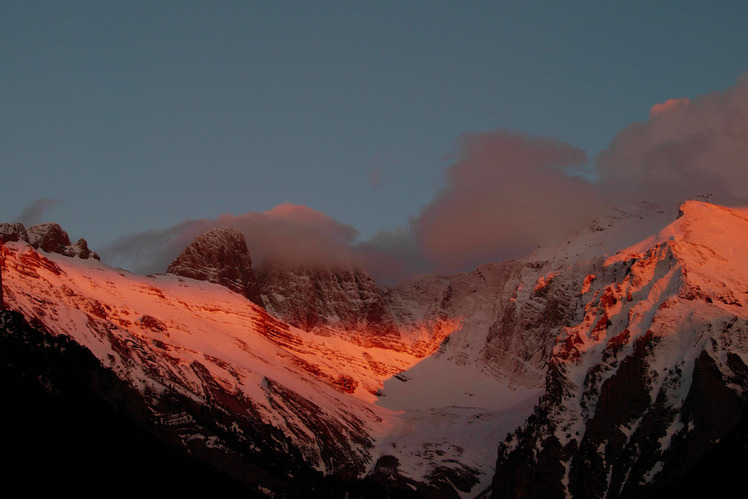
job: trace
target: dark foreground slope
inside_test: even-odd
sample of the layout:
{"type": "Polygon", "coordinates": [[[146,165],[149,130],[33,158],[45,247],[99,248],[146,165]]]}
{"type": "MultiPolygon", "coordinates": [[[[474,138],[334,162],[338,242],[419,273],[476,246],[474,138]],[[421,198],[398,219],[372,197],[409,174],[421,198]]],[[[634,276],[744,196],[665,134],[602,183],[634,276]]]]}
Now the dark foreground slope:
{"type": "Polygon", "coordinates": [[[193,493],[217,495],[249,494],[248,487],[170,445],[167,437],[150,420],[148,412],[139,394],[101,365],[91,353],[65,337],[51,337],[30,326],[20,314],[3,310],[0,320],[0,396],[4,407],[0,414],[0,448],[6,464],[0,468],[4,493],[17,497],[67,493],[84,496],[148,493],[175,495],[193,493]]]}
{"type": "MultiPolygon", "coordinates": [[[[86,349],[64,336],[51,336],[28,324],[21,314],[4,310],[0,314],[0,398],[4,407],[0,414],[0,453],[5,464],[0,470],[3,496],[20,497],[72,495],[83,497],[109,496],[222,497],[266,497],[262,492],[269,487],[282,497],[387,497],[385,488],[371,481],[345,481],[322,475],[304,465],[297,456],[269,452],[251,455],[243,452],[239,442],[219,453],[198,447],[185,449],[173,427],[160,423],[139,393],[105,367],[86,349]]],[[[173,394],[169,402],[169,412],[189,415],[198,425],[222,418],[213,408],[200,406],[173,394]]]]}

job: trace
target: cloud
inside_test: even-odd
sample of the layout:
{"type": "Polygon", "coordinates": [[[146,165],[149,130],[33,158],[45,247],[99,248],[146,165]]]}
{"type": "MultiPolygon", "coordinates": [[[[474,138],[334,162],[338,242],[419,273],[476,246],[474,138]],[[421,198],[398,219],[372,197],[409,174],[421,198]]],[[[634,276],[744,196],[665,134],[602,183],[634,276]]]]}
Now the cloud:
{"type": "Polygon", "coordinates": [[[617,203],[639,200],[653,201],[668,205],[677,203],[697,195],[711,192],[740,197],[748,197],[748,77],[743,77],[736,85],[724,91],[712,93],[692,99],[673,99],[652,107],[647,122],[630,125],[617,134],[610,146],[596,158],[595,165],[599,178],[598,188],[602,195],[617,203]]]}
{"type": "Polygon", "coordinates": [[[464,270],[479,264],[520,256],[539,244],[562,236],[594,212],[597,202],[591,183],[586,179],[568,175],[564,170],[583,165],[587,160],[584,151],[556,140],[531,136],[505,130],[491,133],[465,135],[458,142],[457,162],[448,169],[446,185],[410,224],[422,254],[441,272],[464,270]]]}
{"type": "MultiPolygon", "coordinates": [[[[645,200],[669,207],[700,194],[714,192],[740,198],[748,197],[748,76],[729,89],[692,99],[672,99],[651,107],[647,122],[633,124],[620,131],[607,149],[596,157],[593,164],[596,180],[577,174],[588,163],[585,152],[571,145],[550,138],[536,137],[508,130],[464,135],[457,142],[451,165],[447,168],[442,189],[407,225],[394,231],[382,231],[367,241],[359,242],[357,230],[308,207],[286,203],[265,212],[222,216],[216,219],[187,221],[162,231],[150,231],[128,236],[101,251],[102,256],[138,272],[161,272],[196,235],[212,227],[231,224],[244,232],[255,263],[272,259],[305,265],[362,266],[381,284],[392,284],[420,272],[465,272],[480,264],[522,256],[538,245],[551,243],[584,226],[611,207],[645,200]]],[[[42,199],[25,210],[30,217],[54,205],[42,199]]],[[[374,170],[370,180],[374,187],[382,181],[383,170],[374,170]]]]}
{"type": "Polygon", "coordinates": [[[294,262],[311,265],[349,265],[356,262],[357,258],[352,249],[352,244],[358,237],[357,230],[322,213],[304,206],[285,203],[263,213],[255,213],[234,217],[226,216],[219,218],[220,225],[232,225],[243,231],[247,238],[248,245],[253,253],[253,259],[263,261],[271,258],[284,262],[294,262]]]}
{"type": "Polygon", "coordinates": [[[381,231],[368,240],[357,244],[354,250],[359,254],[362,265],[375,281],[381,285],[391,285],[416,274],[429,272],[433,270],[433,265],[426,260],[411,230],[407,228],[399,228],[393,231],[381,231]]]}
{"type": "Polygon", "coordinates": [[[108,264],[122,267],[137,273],[147,274],[164,272],[168,266],[193,239],[197,235],[217,225],[214,220],[189,220],[163,230],[150,230],[125,236],[116,240],[112,244],[97,250],[104,261],[108,264]]]}
{"type": "Polygon", "coordinates": [[[199,234],[211,228],[228,225],[236,227],[244,233],[254,263],[258,263],[271,259],[278,261],[303,265],[338,266],[360,265],[360,259],[352,245],[359,233],[352,227],[337,221],[320,212],[304,206],[285,203],[265,212],[236,215],[226,214],[214,219],[189,220],[161,231],[152,230],[123,237],[100,252],[104,260],[140,273],[164,272],[170,263],[199,234]]]}
{"type": "Polygon", "coordinates": [[[663,103],[659,103],[652,106],[650,110],[650,120],[656,116],[672,111],[677,108],[682,106],[686,106],[689,104],[690,100],[686,98],[681,98],[679,99],[669,99],[663,103]]]}
{"type": "Polygon", "coordinates": [[[42,198],[33,202],[29,205],[16,217],[17,221],[27,226],[38,224],[44,222],[44,214],[49,210],[63,203],[61,198],[42,198]]]}

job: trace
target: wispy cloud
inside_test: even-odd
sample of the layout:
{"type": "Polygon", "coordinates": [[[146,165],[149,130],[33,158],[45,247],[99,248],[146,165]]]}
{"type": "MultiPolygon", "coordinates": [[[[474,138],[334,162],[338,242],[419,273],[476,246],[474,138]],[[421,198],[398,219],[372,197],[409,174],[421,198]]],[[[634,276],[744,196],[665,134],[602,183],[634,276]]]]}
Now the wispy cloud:
{"type": "Polygon", "coordinates": [[[16,218],[17,221],[27,226],[45,222],[44,215],[51,209],[63,203],[63,200],[59,198],[42,198],[33,202],[24,209],[16,218]]]}

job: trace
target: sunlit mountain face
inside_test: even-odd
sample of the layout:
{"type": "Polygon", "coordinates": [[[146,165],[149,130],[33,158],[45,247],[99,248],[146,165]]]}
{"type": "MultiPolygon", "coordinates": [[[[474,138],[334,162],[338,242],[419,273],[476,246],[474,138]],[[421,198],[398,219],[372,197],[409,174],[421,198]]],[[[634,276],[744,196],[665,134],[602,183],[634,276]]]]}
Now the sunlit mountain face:
{"type": "Polygon", "coordinates": [[[424,275],[390,288],[379,287],[362,269],[266,263],[254,267],[246,240],[235,228],[216,228],[198,237],[163,274],[143,276],[105,265],[83,240],[73,244],[57,224],[28,227],[1,223],[3,313],[0,318],[4,448],[14,464],[2,472],[10,490],[60,491],[122,481],[130,491],[152,484],[153,490],[200,491],[227,495],[361,497],[635,497],[715,491],[726,494],[742,482],[748,439],[748,210],[688,200],[674,213],[646,203],[616,210],[556,246],[540,248],[525,258],[481,266],[471,272],[446,276],[424,275]]]}

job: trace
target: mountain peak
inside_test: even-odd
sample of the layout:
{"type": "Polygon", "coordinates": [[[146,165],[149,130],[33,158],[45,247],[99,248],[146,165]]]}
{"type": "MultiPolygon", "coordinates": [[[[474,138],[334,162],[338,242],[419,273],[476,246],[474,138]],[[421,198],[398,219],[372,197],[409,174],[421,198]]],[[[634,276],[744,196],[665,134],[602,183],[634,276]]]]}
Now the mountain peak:
{"type": "Polygon", "coordinates": [[[230,226],[221,226],[209,230],[197,236],[167,268],[166,273],[222,285],[246,297],[255,303],[262,304],[257,289],[257,280],[253,270],[251,257],[244,234],[239,230],[230,226]]]}
{"type": "Polygon", "coordinates": [[[76,243],[72,244],[66,231],[63,230],[59,224],[50,222],[31,226],[27,228],[21,223],[0,223],[0,243],[12,241],[23,241],[30,244],[33,248],[42,250],[49,253],[55,253],[70,257],[78,257],[82,259],[95,258],[100,259],[98,254],[90,250],[85,239],[81,238],[76,243]]]}

